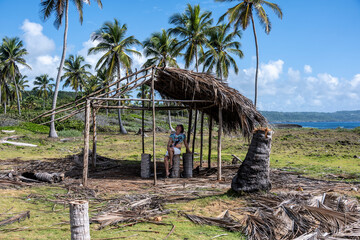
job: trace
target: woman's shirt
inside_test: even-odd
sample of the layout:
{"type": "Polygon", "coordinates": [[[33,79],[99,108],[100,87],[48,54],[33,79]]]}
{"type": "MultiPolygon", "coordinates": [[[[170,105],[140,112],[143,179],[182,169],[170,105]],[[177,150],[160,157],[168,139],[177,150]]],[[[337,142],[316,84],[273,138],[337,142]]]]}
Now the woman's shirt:
{"type": "Polygon", "coordinates": [[[170,135],[170,139],[171,138],[173,142],[173,146],[180,148],[181,148],[181,144],[185,141],[186,137],[186,135],[182,133],[181,133],[178,135],[175,134],[177,133],[173,133],[170,135]],[[176,145],[180,144],[180,146],[178,146],[176,145]]]}

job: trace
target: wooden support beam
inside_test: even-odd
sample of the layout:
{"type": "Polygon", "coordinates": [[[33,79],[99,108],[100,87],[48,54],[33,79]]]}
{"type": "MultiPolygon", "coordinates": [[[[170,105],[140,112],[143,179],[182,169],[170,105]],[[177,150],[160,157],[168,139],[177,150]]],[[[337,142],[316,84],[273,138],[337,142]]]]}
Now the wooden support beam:
{"type": "Polygon", "coordinates": [[[211,149],[212,151],[211,147],[212,139],[212,134],[213,120],[211,115],[209,115],[209,120],[210,118],[209,125],[209,142],[208,157],[208,167],[210,170],[211,166],[211,149]]]}
{"type": "Polygon", "coordinates": [[[89,142],[90,122],[90,117],[91,111],[90,104],[90,100],[86,100],[85,116],[85,120],[84,139],[84,143],[83,162],[83,174],[82,183],[85,188],[87,186],[88,168],[89,148],[89,142]]]}
{"type": "Polygon", "coordinates": [[[96,111],[94,108],[92,112],[93,124],[93,142],[92,159],[92,165],[95,169],[96,165],[97,149],[97,128],[96,115],[96,111]]]}
{"type": "MultiPolygon", "coordinates": [[[[49,113],[63,108],[69,106],[73,104],[77,104],[79,102],[97,94],[103,91],[107,88],[108,89],[116,84],[117,84],[118,81],[117,81],[116,81],[111,84],[107,86],[104,88],[98,90],[73,102],[65,104],[49,111],[43,112],[45,113],[41,114],[33,119],[32,119],[29,121],[33,121],[49,113]]],[[[151,68],[153,68],[153,66],[149,66],[151,67],[146,68],[134,73],[124,77],[123,78],[119,80],[120,82],[128,77],[134,76],[134,75],[148,70],[151,68]]],[[[145,76],[141,77],[142,78],[145,76]]],[[[102,95],[104,95],[103,93],[102,95]]]]}
{"type": "Polygon", "coordinates": [[[188,127],[187,139],[189,146],[191,142],[191,140],[190,142],[192,123],[192,109],[190,109],[188,110],[189,114],[188,127]]]}
{"type": "Polygon", "coordinates": [[[200,167],[203,167],[203,130],[204,116],[204,112],[201,112],[201,119],[200,134],[200,167]]]}
{"type": "MultiPolygon", "coordinates": [[[[152,102],[152,100],[151,99],[133,98],[105,98],[95,97],[91,97],[90,100],[95,100],[114,101],[137,101],[148,102],[152,102]]],[[[213,103],[213,101],[207,100],[182,100],[164,99],[154,99],[155,102],[173,102],[192,103],[213,103]]]]}
{"type": "Polygon", "coordinates": [[[221,162],[221,143],[223,123],[222,109],[223,108],[219,107],[219,121],[218,138],[218,155],[217,166],[218,170],[217,175],[217,179],[220,181],[222,177],[221,162]]]}
{"type": "MultiPolygon", "coordinates": [[[[130,106],[110,106],[94,104],[93,106],[97,108],[112,109],[123,109],[140,110],[147,110],[152,111],[152,107],[146,107],[130,106]]],[[[179,110],[188,109],[188,107],[184,106],[157,106],[159,107],[155,107],[156,112],[157,111],[162,110],[179,110]]]]}
{"type": "Polygon", "coordinates": [[[198,111],[196,108],[195,112],[194,125],[194,126],[193,142],[192,143],[192,154],[193,152],[192,162],[194,162],[195,145],[196,139],[197,121],[198,115],[198,111]]]}
{"type": "Polygon", "coordinates": [[[152,72],[151,93],[152,93],[151,97],[152,101],[152,109],[153,127],[153,153],[154,171],[154,185],[157,185],[157,181],[156,156],[155,141],[156,143],[156,131],[155,114],[155,99],[154,86],[155,76],[154,78],[155,73],[155,69],[153,67],[152,72]]]}
{"type": "MultiPolygon", "coordinates": [[[[142,127],[141,131],[142,139],[142,152],[144,155],[145,151],[145,149],[144,136],[145,138],[144,129],[145,131],[144,127],[145,121],[144,123],[145,115],[145,110],[143,109],[142,112],[142,127]]],[[[141,98],[144,99],[145,97],[144,89],[144,85],[142,85],[141,88],[141,98]]],[[[146,102],[142,101],[142,108],[144,108],[145,108],[145,103],[146,102]]],[[[147,72],[146,73],[147,75],[147,72]]]]}

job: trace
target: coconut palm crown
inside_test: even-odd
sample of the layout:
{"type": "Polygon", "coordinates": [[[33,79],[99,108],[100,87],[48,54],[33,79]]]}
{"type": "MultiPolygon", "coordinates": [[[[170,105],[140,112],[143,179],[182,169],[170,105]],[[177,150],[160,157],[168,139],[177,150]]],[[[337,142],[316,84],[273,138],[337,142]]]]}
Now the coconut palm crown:
{"type": "Polygon", "coordinates": [[[230,66],[234,69],[235,73],[237,74],[239,69],[235,60],[232,55],[242,58],[244,53],[240,49],[241,43],[234,39],[241,38],[240,31],[229,33],[230,29],[230,24],[223,24],[213,28],[208,34],[208,40],[213,49],[207,51],[201,56],[200,61],[203,65],[203,71],[214,72],[214,67],[217,76],[222,79],[228,78],[230,66]]]}
{"type": "Polygon", "coordinates": [[[211,17],[212,12],[206,11],[202,12],[199,5],[192,6],[188,3],[184,13],[177,13],[171,16],[168,23],[174,24],[176,27],[169,30],[170,33],[180,37],[183,39],[177,45],[179,51],[185,50],[184,56],[185,60],[185,67],[188,68],[195,58],[195,67],[198,72],[198,56],[199,52],[203,52],[203,46],[206,45],[210,48],[212,47],[207,44],[206,34],[210,27],[213,21],[211,17]]]}
{"type": "Polygon", "coordinates": [[[152,65],[156,65],[159,67],[167,67],[165,66],[173,67],[178,67],[177,60],[176,62],[176,57],[180,55],[176,47],[178,40],[172,37],[170,33],[163,29],[162,28],[161,32],[156,32],[152,34],[150,38],[146,39],[143,43],[144,47],[144,53],[146,57],[152,57],[145,62],[144,67],[147,67],[152,65]]]}
{"type": "Polygon", "coordinates": [[[219,22],[223,20],[228,15],[229,22],[234,25],[235,32],[240,26],[244,30],[247,28],[251,21],[253,27],[253,31],[255,40],[256,50],[256,57],[257,61],[256,65],[255,82],[255,99],[254,104],[257,105],[257,84],[258,72],[259,58],[257,38],[254,21],[253,11],[257,15],[260,23],[264,28],[266,33],[269,34],[271,29],[271,23],[266,12],[262,6],[265,5],[273,10],[277,16],[281,19],[283,14],[280,8],[277,4],[268,1],[262,0],[215,0],[219,2],[232,1],[236,1],[241,2],[233,7],[228,9],[228,10],[224,15],[220,17],[219,22]]]}

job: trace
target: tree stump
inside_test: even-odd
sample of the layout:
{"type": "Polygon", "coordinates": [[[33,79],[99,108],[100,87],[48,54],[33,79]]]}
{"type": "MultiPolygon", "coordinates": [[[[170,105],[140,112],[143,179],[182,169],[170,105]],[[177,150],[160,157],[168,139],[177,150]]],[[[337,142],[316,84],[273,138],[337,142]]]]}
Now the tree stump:
{"type": "Polygon", "coordinates": [[[77,200],[69,203],[70,209],[70,214],[71,236],[71,240],[90,240],[90,228],[89,223],[88,206],[88,202],[86,201],[77,200]]]}
{"type": "Polygon", "coordinates": [[[272,134],[273,132],[269,129],[257,129],[254,134],[245,159],[239,168],[238,172],[235,176],[232,181],[231,187],[234,191],[239,192],[253,192],[261,190],[265,190],[266,191],[271,189],[270,174],[270,157],[272,134]]]}
{"type": "Polygon", "coordinates": [[[180,178],[180,155],[178,154],[173,156],[173,161],[171,175],[172,178],[180,178]]]}
{"type": "Polygon", "coordinates": [[[193,154],[191,153],[183,153],[183,165],[184,175],[183,173],[184,178],[192,178],[193,176],[193,163],[192,158],[193,160],[193,154]]]}
{"type": "Polygon", "coordinates": [[[152,155],[143,153],[142,155],[141,153],[141,178],[150,178],[151,174],[151,156],[152,155]]]}

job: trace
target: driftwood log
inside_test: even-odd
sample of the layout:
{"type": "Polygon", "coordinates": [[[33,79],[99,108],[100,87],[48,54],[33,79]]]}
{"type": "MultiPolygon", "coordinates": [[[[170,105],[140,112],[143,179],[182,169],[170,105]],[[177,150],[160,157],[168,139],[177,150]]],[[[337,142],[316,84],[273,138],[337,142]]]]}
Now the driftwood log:
{"type": "Polygon", "coordinates": [[[69,203],[70,209],[70,214],[71,236],[71,240],[90,240],[90,228],[89,223],[88,206],[88,202],[79,200],[77,201],[73,201],[69,203]]]}
{"type": "Polygon", "coordinates": [[[239,192],[253,192],[261,190],[265,190],[266,191],[271,189],[270,175],[270,156],[272,135],[272,131],[269,129],[257,129],[254,133],[249,147],[248,152],[243,162],[240,166],[238,172],[235,176],[232,181],[231,187],[234,191],[239,192]]]}
{"type": "Polygon", "coordinates": [[[2,221],[0,221],[0,226],[2,226],[14,223],[15,222],[20,222],[21,220],[25,220],[26,218],[30,218],[30,211],[25,211],[27,212],[23,212],[9,218],[2,221]]]}

